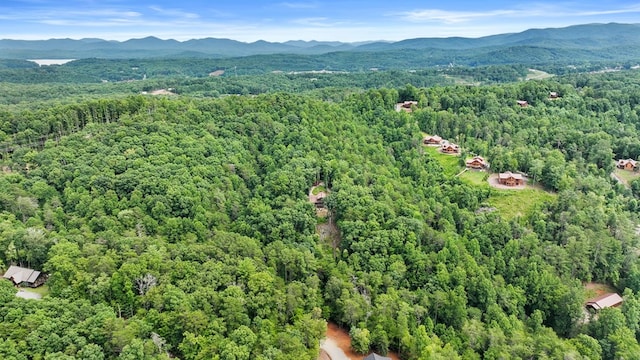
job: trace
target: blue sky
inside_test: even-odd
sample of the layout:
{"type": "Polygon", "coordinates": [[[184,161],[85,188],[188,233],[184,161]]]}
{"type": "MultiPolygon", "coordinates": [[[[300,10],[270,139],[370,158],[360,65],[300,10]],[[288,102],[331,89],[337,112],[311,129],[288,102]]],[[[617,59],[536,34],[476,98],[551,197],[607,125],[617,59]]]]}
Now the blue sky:
{"type": "Polygon", "coordinates": [[[615,22],[640,23],[640,2],[599,0],[571,1],[508,1],[496,0],[474,1],[327,1],[305,0],[261,1],[129,0],[0,0],[0,39],[33,39],[98,37],[110,40],[121,40],[151,36],[167,39],[183,40],[208,37],[227,38],[248,42],[260,40],[275,41],[300,40],[345,41],[350,42],[372,40],[397,40],[420,37],[442,37],[455,36],[476,37],[500,33],[517,32],[532,28],[562,27],[574,24],[615,22]]]}

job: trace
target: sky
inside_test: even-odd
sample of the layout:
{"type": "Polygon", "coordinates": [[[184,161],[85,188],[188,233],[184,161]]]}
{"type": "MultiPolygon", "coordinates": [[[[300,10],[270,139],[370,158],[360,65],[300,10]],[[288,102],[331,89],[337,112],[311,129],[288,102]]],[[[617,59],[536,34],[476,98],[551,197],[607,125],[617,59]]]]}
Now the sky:
{"type": "Polygon", "coordinates": [[[355,42],[378,40],[394,41],[422,37],[477,37],[495,34],[519,32],[532,28],[562,27],[576,24],[617,22],[622,23],[640,23],[640,2],[617,0],[550,1],[456,0],[424,1],[348,1],[286,0],[280,1],[174,0],[0,0],[0,39],[17,39],[34,40],[56,38],[100,38],[110,40],[124,40],[149,36],[182,41],[209,37],[232,39],[245,42],[261,40],[280,42],[291,40],[306,40],[355,42]]]}

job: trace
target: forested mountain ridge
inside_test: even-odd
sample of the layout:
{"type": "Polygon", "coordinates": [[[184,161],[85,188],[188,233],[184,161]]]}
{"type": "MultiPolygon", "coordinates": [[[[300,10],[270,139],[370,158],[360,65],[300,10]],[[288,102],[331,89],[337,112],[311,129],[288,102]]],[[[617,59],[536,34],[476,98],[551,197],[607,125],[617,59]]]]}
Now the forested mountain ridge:
{"type": "Polygon", "coordinates": [[[591,61],[626,61],[638,59],[640,49],[640,24],[581,24],[564,28],[532,29],[520,33],[495,35],[477,38],[419,38],[393,42],[379,42],[360,44],[353,44],[334,42],[297,42],[275,43],[263,41],[245,43],[227,39],[194,39],[182,42],[151,37],[120,42],[97,39],[56,39],[32,41],[0,39],[0,57],[6,59],[20,59],[63,58],[74,59],[97,58],[122,59],[158,58],[234,58],[259,55],[266,56],[266,62],[275,62],[279,55],[286,54],[289,62],[296,62],[302,65],[310,62],[319,64],[311,69],[298,66],[297,70],[319,70],[323,69],[344,70],[378,68],[417,68],[454,63],[462,65],[480,65],[499,64],[556,62],[579,63],[591,61]],[[394,56],[399,50],[412,51],[403,57],[404,61],[394,56]],[[504,55],[510,52],[522,52],[518,57],[504,55]]]}
{"type": "MultiPolygon", "coordinates": [[[[3,99],[0,114],[0,140],[5,144],[0,179],[0,262],[40,268],[49,273],[49,295],[39,302],[19,299],[9,281],[0,282],[0,357],[8,359],[170,359],[315,359],[327,319],[350,329],[358,352],[397,350],[403,359],[475,359],[530,358],[617,359],[638,355],[640,273],[637,234],[640,182],[632,181],[629,189],[609,178],[615,159],[640,157],[638,71],[572,76],[548,80],[476,87],[467,86],[383,88],[344,94],[337,100],[323,101],[323,93],[294,94],[278,91],[257,96],[191,97],[115,96],[33,108],[3,99]],[[513,216],[503,211],[483,211],[510,194],[471,183],[449,172],[421,145],[422,131],[461,141],[465,154],[483,154],[494,169],[526,172],[551,194],[525,214],[513,216]],[[609,284],[625,295],[622,307],[602,311],[597,319],[585,324],[583,308],[588,292],[582,284],[593,281],[609,284]],[[316,232],[316,210],[306,197],[310,186],[321,179],[332,190],[326,201],[341,236],[336,242],[324,241],[316,232]],[[417,100],[412,114],[393,111],[396,101],[417,100]],[[526,100],[531,106],[521,109],[515,100],[526,100]],[[561,97],[550,101],[551,90],[561,97]]],[[[219,92],[224,83],[206,82],[202,91],[219,92]]]]}

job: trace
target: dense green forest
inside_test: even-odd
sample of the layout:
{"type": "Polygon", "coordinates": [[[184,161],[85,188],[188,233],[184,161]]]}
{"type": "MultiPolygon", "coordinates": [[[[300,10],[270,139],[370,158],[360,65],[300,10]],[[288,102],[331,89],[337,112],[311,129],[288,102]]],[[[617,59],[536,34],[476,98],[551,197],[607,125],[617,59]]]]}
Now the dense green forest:
{"type": "MultiPolygon", "coordinates": [[[[160,79],[120,84],[1,83],[0,134],[2,157],[0,184],[0,269],[16,263],[48,272],[47,295],[40,301],[20,299],[10,281],[0,281],[0,359],[316,359],[328,320],[350,330],[356,351],[396,352],[404,359],[640,359],[640,265],[637,233],[640,185],[633,172],[625,185],[611,177],[617,159],[640,158],[640,73],[636,70],[599,74],[573,74],[544,80],[497,84],[487,79],[493,68],[485,68],[481,86],[437,82],[427,73],[408,73],[401,83],[391,82],[389,73],[242,76],[193,80],[160,79]],[[510,170],[525,173],[536,186],[527,193],[527,207],[518,191],[489,188],[481,172],[461,174],[466,156],[484,155],[494,172],[510,170]],[[622,307],[605,309],[586,322],[583,302],[591,295],[584,284],[596,282],[611,287],[625,297],[622,307]],[[422,145],[423,133],[436,134],[461,144],[464,156],[445,159],[422,145]],[[320,217],[307,196],[310,187],[321,180],[330,191],[326,202],[330,215],[320,217]],[[176,96],[139,95],[156,87],[175,87],[176,96]],[[394,111],[395,103],[409,99],[418,102],[411,113],[394,111]],[[518,107],[516,100],[527,100],[529,107],[518,107]],[[229,90],[233,85],[257,90],[229,90]],[[323,230],[334,229],[338,233],[328,237],[323,230]]],[[[521,77],[523,68],[509,67],[513,77],[521,77]]],[[[455,76],[474,76],[467,68],[455,76]]]]}

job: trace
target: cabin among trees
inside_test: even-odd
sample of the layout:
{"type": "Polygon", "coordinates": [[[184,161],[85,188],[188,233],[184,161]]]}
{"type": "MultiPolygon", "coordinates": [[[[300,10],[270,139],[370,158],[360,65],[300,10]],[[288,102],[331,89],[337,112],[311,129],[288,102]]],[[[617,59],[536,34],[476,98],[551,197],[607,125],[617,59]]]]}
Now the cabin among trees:
{"type": "Polygon", "coordinates": [[[323,182],[317,182],[311,188],[308,195],[309,201],[314,204],[317,209],[322,209],[326,208],[325,199],[328,195],[328,189],[327,191],[323,182]]]}
{"type": "Polygon", "coordinates": [[[418,102],[416,101],[404,101],[404,102],[396,104],[395,108],[397,112],[403,111],[408,112],[412,112],[412,107],[417,106],[418,102]]]}
{"type": "Polygon", "coordinates": [[[488,167],[488,164],[483,157],[479,156],[476,156],[471,159],[466,161],[466,167],[473,169],[480,170],[484,169],[488,167]]]}
{"type": "Polygon", "coordinates": [[[515,186],[524,185],[524,179],[522,175],[521,174],[513,173],[509,171],[508,171],[504,173],[500,173],[498,179],[499,184],[505,185],[508,186],[515,186]]]}
{"type": "Polygon", "coordinates": [[[34,288],[44,284],[47,278],[47,275],[41,272],[32,269],[15,266],[10,266],[3,276],[6,279],[10,280],[17,286],[26,286],[34,288]]]}
{"type": "Polygon", "coordinates": [[[605,308],[612,307],[617,307],[621,305],[623,301],[623,299],[619,294],[615,293],[607,293],[587,301],[586,304],[587,309],[595,311],[601,310],[605,308]]]}
{"type": "Polygon", "coordinates": [[[549,99],[555,99],[559,98],[559,94],[556,92],[549,92],[549,99]]]}
{"type": "Polygon", "coordinates": [[[449,154],[458,154],[460,153],[460,149],[459,145],[452,143],[447,142],[442,145],[440,150],[442,153],[449,154]]]}
{"type": "Polygon", "coordinates": [[[518,100],[517,103],[520,107],[526,107],[528,106],[528,102],[524,100],[518,100]]]}
{"type": "Polygon", "coordinates": [[[636,161],[632,159],[619,159],[616,165],[617,168],[627,170],[635,170],[637,167],[637,161],[636,161]]]}
{"type": "Polygon", "coordinates": [[[441,145],[441,144],[443,140],[440,136],[436,135],[431,135],[433,136],[426,136],[423,140],[423,144],[428,145],[441,145]]]}

